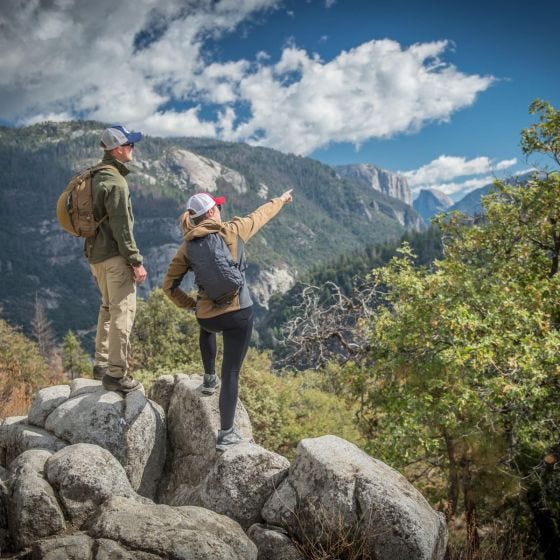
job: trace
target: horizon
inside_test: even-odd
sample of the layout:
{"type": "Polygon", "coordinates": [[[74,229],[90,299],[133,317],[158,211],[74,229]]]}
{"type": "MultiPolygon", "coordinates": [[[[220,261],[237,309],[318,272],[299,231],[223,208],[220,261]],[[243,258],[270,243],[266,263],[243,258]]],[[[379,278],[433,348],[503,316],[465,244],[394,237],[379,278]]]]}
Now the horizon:
{"type": "Polygon", "coordinates": [[[86,120],[121,124],[155,137],[194,136],[259,145],[310,157],[330,165],[366,163],[406,176],[415,196],[422,188],[435,188],[456,199],[498,178],[514,175],[547,161],[526,161],[519,147],[520,131],[536,119],[528,113],[529,104],[537,97],[559,106],[560,77],[553,69],[560,49],[560,39],[553,26],[560,12],[559,2],[540,0],[530,6],[513,6],[501,0],[489,4],[476,0],[468,5],[442,6],[436,1],[376,3],[352,0],[240,0],[233,5],[227,2],[167,0],[157,3],[152,0],[119,3],[103,0],[93,7],[85,2],[40,2],[0,3],[1,46],[5,55],[0,62],[0,124],[13,127],[45,121],[86,120]],[[113,14],[100,24],[100,12],[113,14]]]}

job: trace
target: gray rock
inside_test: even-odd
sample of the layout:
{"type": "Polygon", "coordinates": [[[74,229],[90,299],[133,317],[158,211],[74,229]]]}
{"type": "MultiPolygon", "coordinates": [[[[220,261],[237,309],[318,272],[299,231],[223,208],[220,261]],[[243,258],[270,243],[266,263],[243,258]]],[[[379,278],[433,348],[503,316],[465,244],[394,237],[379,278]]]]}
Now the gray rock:
{"type": "Polygon", "coordinates": [[[0,467],[0,551],[7,549],[9,545],[10,537],[8,526],[8,505],[9,495],[8,482],[10,478],[10,473],[2,467],[0,467]]]}
{"type": "Polygon", "coordinates": [[[132,486],[137,491],[144,496],[152,498],[156,495],[157,487],[165,465],[167,441],[166,419],[162,408],[158,404],[147,399],[139,390],[126,395],[124,420],[127,425],[124,434],[124,444],[127,454],[125,469],[132,486]]]}
{"type": "Polygon", "coordinates": [[[150,387],[148,395],[151,400],[157,403],[162,407],[163,411],[167,414],[175,383],[175,377],[172,375],[165,375],[158,378],[150,387]]]}
{"type": "MultiPolygon", "coordinates": [[[[141,391],[134,391],[124,398],[116,392],[106,391],[101,387],[81,384],[84,392],[64,402],[50,414],[45,423],[46,428],[72,444],[87,443],[97,445],[106,449],[124,466],[134,489],[146,496],[151,498],[155,495],[157,484],[164,466],[166,453],[165,418],[160,406],[148,400],[141,391]]],[[[76,382],[87,381],[94,383],[90,380],[75,380],[76,382]]],[[[81,390],[78,382],[76,391],[81,390]]]]}
{"type": "Polygon", "coordinates": [[[46,462],[53,454],[53,452],[45,449],[32,449],[24,452],[10,463],[9,468],[13,474],[24,467],[37,473],[43,476],[44,474],[44,467],[46,462]]]}
{"type": "Polygon", "coordinates": [[[123,467],[106,449],[90,444],[76,444],[67,447],[49,458],[46,464],[46,476],[60,498],[73,525],[80,527],[91,515],[95,513],[100,504],[112,496],[122,496],[136,498],[136,494],[132,488],[123,467]]]}
{"type": "Polygon", "coordinates": [[[93,560],[92,549],[94,542],[87,534],[78,533],[78,534],[41,540],[33,544],[31,554],[32,560],[93,560]]]}
{"type": "Polygon", "coordinates": [[[73,398],[83,394],[96,393],[100,392],[104,390],[102,386],[101,381],[88,378],[76,378],[71,381],[70,386],[70,394],[69,398],[73,398]]]}
{"type": "MultiPolygon", "coordinates": [[[[205,478],[217,456],[215,449],[217,433],[220,423],[219,419],[218,392],[210,396],[201,393],[202,377],[178,374],[167,414],[168,436],[173,453],[166,464],[166,480],[159,500],[167,503],[179,486],[183,485],[183,493],[193,489],[205,478]]],[[[234,424],[246,440],[252,440],[252,430],[248,414],[240,401],[238,401],[234,424]]]]}
{"type": "Polygon", "coordinates": [[[447,540],[447,530],[443,516],[432,509],[423,497],[403,476],[383,463],[370,457],[352,444],[334,436],[324,436],[319,438],[302,440],[298,446],[295,460],[287,477],[263,508],[262,516],[269,523],[282,526],[302,542],[308,541],[328,545],[327,538],[351,535],[357,546],[363,546],[367,553],[379,560],[440,560],[444,557],[447,540]]]}
{"type": "Polygon", "coordinates": [[[175,505],[197,505],[227,516],[235,520],[245,529],[261,520],[261,509],[286,475],[289,464],[288,460],[253,443],[241,443],[224,452],[215,462],[203,482],[188,495],[183,494],[180,487],[171,503],[175,505]]]}
{"type": "Polygon", "coordinates": [[[0,466],[0,483],[5,483],[10,477],[11,476],[9,471],[3,467],[0,466]]]}
{"type": "Polygon", "coordinates": [[[393,197],[401,200],[410,206],[412,199],[411,191],[406,178],[402,175],[382,169],[370,164],[351,164],[349,165],[338,165],[335,168],[342,177],[347,177],[355,180],[366,188],[372,188],[393,197]]]}
{"type": "Polygon", "coordinates": [[[123,444],[125,424],[124,419],[124,399],[117,393],[102,390],[98,392],[83,394],[67,400],[52,412],[47,419],[45,425],[46,429],[72,444],[79,443],[91,443],[108,449],[121,463],[125,463],[125,450],[123,444]]]}
{"type": "Polygon", "coordinates": [[[139,550],[167,558],[182,560],[256,560],[258,550],[236,522],[228,518],[201,508],[191,506],[173,507],[165,505],[143,505],[133,500],[116,497],[102,504],[98,516],[91,525],[88,532],[94,538],[104,538],[114,540],[131,550],[139,550]]]}
{"type": "Polygon", "coordinates": [[[26,464],[22,464],[15,472],[11,482],[10,493],[8,501],[8,525],[14,546],[17,551],[39,539],[59,533],[66,529],[66,524],[63,513],[52,488],[44,478],[26,464]]]}
{"type": "Polygon", "coordinates": [[[444,212],[453,205],[453,201],[444,193],[436,189],[421,189],[418,197],[414,201],[413,206],[422,217],[425,223],[429,224],[431,218],[439,213],[444,212]]]}
{"type": "Polygon", "coordinates": [[[70,394],[70,387],[67,385],[58,385],[41,389],[35,396],[32,404],[28,413],[28,423],[43,428],[48,415],[61,404],[69,398],[70,394]]]}
{"type": "Polygon", "coordinates": [[[140,551],[129,551],[114,541],[107,539],[97,539],[93,548],[95,556],[94,555],[95,560],[162,560],[163,557],[140,551]]]}
{"type": "Polygon", "coordinates": [[[254,524],[248,529],[247,534],[250,539],[255,543],[258,549],[258,555],[257,560],[305,560],[303,555],[287,534],[287,532],[280,527],[268,526],[260,524],[254,524]]]}
{"type": "Polygon", "coordinates": [[[44,429],[35,426],[31,426],[26,423],[26,417],[12,417],[5,420],[0,427],[0,459],[1,465],[6,466],[10,464],[13,460],[26,450],[33,449],[44,449],[55,452],[67,445],[67,442],[63,441],[44,429]]]}

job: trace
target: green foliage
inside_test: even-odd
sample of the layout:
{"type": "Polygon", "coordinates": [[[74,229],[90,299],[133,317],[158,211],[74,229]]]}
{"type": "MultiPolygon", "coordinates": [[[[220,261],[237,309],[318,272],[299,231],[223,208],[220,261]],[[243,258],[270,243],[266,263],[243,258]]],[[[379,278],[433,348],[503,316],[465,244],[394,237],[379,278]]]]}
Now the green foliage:
{"type": "Polygon", "coordinates": [[[295,376],[287,375],[279,377],[271,372],[270,356],[250,348],[244,364],[240,384],[240,397],[248,411],[257,442],[267,448],[282,454],[292,459],[297,445],[301,439],[330,434],[336,435],[363,447],[365,443],[354,423],[355,407],[349,405],[339,396],[325,390],[325,376],[314,372],[304,372],[295,376]]]}
{"type": "Polygon", "coordinates": [[[194,314],[188,312],[175,306],[165,295],[162,289],[156,288],[149,296],[147,300],[139,299],[136,317],[131,338],[132,355],[134,368],[152,371],[172,370],[201,364],[198,347],[198,326],[194,314]]]}
{"type": "Polygon", "coordinates": [[[90,356],[84,351],[78,338],[71,329],[66,334],[63,340],[62,356],[63,362],[63,368],[65,373],[69,374],[70,379],[74,379],[80,377],[87,377],[91,375],[92,362],[90,356]]]}
{"type": "MultiPolygon", "coordinates": [[[[355,288],[360,285],[371,270],[387,263],[396,253],[402,242],[408,242],[413,247],[416,255],[415,264],[420,265],[429,265],[442,254],[441,233],[437,227],[432,227],[422,232],[406,232],[398,242],[388,242],[367,246],[363,249],[341,256],[333,258],[324,263],[315,265],[304,277],[285,293],[273,295],[269,302],[269,309],[260,321],[260,343],[267,348],[275,348],[275,340],[282,337],[282,329],[287,321],[299,314],[298,306],[302,303],[304,289],[309,285],[316,286],[322,291],[322,301],[327,305],[332,294],[327,285],[334,282],[345,296],[350,296],[355,288]]],[[[281,349],[276,348],[275,361],[283,356],[281,349]]]]}
{"type": "Polygon", "coordinates": [[[528,110],[532,114],[539,114],[539,122],[534,124],[522,131],[521,147],[524,153],[528,155],[538,152],[550,155],[559,166],[560,164],[560,139],[558,132],[560,129],[560,111],[555,110],[548,102],[539,99],[535,99],[528,110]]]}
{"type": "MultiPolygon", "coordinates": [[[[520,494],[534,476],[547,449],[558,442],[560,419],[558,396],[560,337],[560,275],[557,270],[560,252],[560,174],[536,177],[522,188],[496,183],[497,191],[484,198],[485,217],[475,223],[458,215],[438,219],[445,243],[445,258],[435,262],[433,270],[413,267],[413,254],[406,244],[387,266],[373,271],[372,278],[384,300],[369,323],[363,326],[372,346],[365,361],[347,366],[344,378],[354,397],[362,402],[360,425],[372,437],[367,448],[371,453],[406,469],[410,475],[418,476],[428,464],[447,480],[447,509],[455,514],[461,493],[468,524],[476,529],[476,509],[488,515],[506,506],[510,498],[520,494]]],[[[552,149],[560,135],[558,113],[554,112],[545,120],[552,149]]],[[[471,528],[468,545],[477,548],[477,533],[471,528]]]]}

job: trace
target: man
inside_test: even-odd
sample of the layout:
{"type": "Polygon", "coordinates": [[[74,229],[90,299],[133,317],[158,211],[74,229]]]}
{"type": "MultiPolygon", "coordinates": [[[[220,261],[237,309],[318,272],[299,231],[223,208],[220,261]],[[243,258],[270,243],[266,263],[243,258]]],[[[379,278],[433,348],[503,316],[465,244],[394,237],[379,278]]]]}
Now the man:
{"type": "MultiPolygon", "coordinates": [[[[221,452],[242,441],[241,435],[235,430],[233,425],[237,402],[239,374],[251,337],[253,321],[252,301],[244,278],[243,245],[280,211],[285,204],[292,202],[291,189],[265,204],[244,218],[236,217],[230,221],[223,222],[221,216],[221,205],[225,203],[225,197],[214,197],[206,193],[195,194],[188,200],[187,211],[182,218],[185,241],[179,248],[168,268],[163,285],[164,291],[173,302],[180,307],[195,310],[200,329],[199,344],[204,370],[203,393],[212,394],[217,386],[215,370],[216,350],[216,333],[223,333],[223,360],[221,370],[221,386],[219,398],[220,421],[221,425],[217,438],[216,449],[221,452]],[[240,290],[219,303],[212,300],[200,285],[196,301],[179,288],[180,283],[188,271],[195,268],[189,258],[189,244],[216,232],[224,241],[234,261],[238,263],[243,276],[240,290]]],[[[191,254],[196,255],[196,249],[191,245],[191,254]]]]}
{"type": "Polygon", "coordinates": [[[128,187],[125,177],[129,172],[125,164],[133,159],[134,144],[142,139],[141,132],[130,132],[120,124],[105,129],[101,137],[100,145],[104,150],[104,156],[101,163],[109,166],[96,172],[92,180],[92,190],[94,217],[100,224],[95,237],[86,239],[85,253],[100,291],[101,297],[95,345],[95,364],[93,370],[94,378],[101,380],[104,388],[125,393],[138,389],[141,385],[128,372],[129,339],[136,311],[136,284],[141,284],[146,278],[147,273],[143,265],[143,259],[136,245],[133,234],[133,217],[128,187]]]}

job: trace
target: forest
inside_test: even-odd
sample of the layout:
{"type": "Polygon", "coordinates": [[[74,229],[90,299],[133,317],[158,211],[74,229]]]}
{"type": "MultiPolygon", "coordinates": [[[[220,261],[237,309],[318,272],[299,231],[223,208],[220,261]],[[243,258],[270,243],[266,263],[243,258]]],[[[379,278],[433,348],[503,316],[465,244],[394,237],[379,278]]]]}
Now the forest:
{"type": "MultiPolygon", "coordinates": [[[[448,560],[556,560],[560,546],[560,128],[560,112],[545,101],[535,100],[529,109],[536,122],[521,132],[521,147],[526,156],[546,157],[548,164],[523,186],[497,181],[494,190],[483,199],[483,213],[475,218],[456,213],[437,216],[428,232],[403,239],[399,246],[372,246],[313,270],[285,296],[275,296],[266,335],[259,338],[259,346],[250,349],[241,377],[240,396],[249,413],[257,443],[291,458],[300,439],[330,433],[345,438],[404,474],[446,517],[450,531],[448,560]]],[[[0,318],[0,418],[25,413],[38,388],[91,374],[91,361],[74,332],[68,331],[60,348],[54,342],[48,319],[37,301],[31,339],[0,318]]],[[[201,374],[196,318],[173,305],[158,288],[139,304],[132,343],[134,376],[148,388],[160,375],[177,372],[201,374]]]]}

